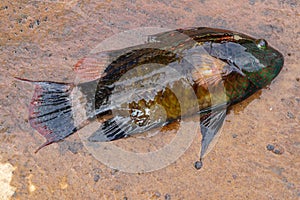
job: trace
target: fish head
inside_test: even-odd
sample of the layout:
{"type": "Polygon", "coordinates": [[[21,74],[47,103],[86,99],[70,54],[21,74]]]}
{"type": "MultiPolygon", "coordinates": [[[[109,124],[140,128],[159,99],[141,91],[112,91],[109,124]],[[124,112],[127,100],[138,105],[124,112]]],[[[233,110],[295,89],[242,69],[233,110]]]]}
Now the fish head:
{"type": "Polygon", "coordinates": [[[234,56],[233,62],[247,77],[249,81],[253,83],[256,87],[261,88],[271,83],[272,80],[278,75],[282,68],[284,63],[284,58],[282,54],[278,51],[269,45],[266,40],[262,39],[254,39],[249,37],[241,40],[237,40],[237,44],[240,45],[239,49],[240,51],[234,56]]]}
{"type": "Polygon", "coordinates": [[[228,64],[229,64],[231,71],[235,71],[242,75],[247,76],[248,80],[254,84],[257,88],[261,88],[271,83],[272,80],[278,75],[281,70],[283,66],[284,60],[283,56],[280,52],[268,45],[267,41],[263,39],[256,39],[252,37],[242,34],[238,33],[233,33],[223,32],[219,34],[221,35],[214,36],[213,39],[203,43],[204,49],[212,56],[223,61],[228,64]]]}

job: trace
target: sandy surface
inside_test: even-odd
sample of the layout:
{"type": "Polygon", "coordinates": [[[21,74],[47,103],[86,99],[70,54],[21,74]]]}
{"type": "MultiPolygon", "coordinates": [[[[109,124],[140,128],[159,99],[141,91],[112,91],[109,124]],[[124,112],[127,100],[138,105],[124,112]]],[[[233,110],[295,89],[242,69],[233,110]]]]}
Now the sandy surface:
{"type": "Polygon", "coordinates": [[[57,0],[45,2],[39,1],[10,1],[2,0],[0,4],[0,91],[1,112],[0,125],[0,147],[1,163],[7,163],[15,169],[10,184],[16,190],[11,199],[229,199],[300,199],[300,71],[299,67],[300,53],[300,3],[296,0],[243,0],[236,4],[231,0],[172,1],[168,0],[157,1],[153,0],[139,1],[72,1],[68,2],[57,0]],[[32,85],[15,80],[14,76],[38,80],[73,81],[72,66],[81,58],[86,55],[104,39],[122,31],[145,26],[169,28],[178,28],[196,26],[203,26],[223,28],[245,33],[258,38],[264,38],[285,55],[285,64],[281,73],[270,86],[233,108],[227,117],[218,143],[206,158],[204,167],[199,172],[193,168],[193,164],[198,155],[201,137],[199,132],[188,150],[174,163],[163,169],[148,173],[130,174],[111,169],[95,159],[83,146],[77,132],[62,142],[48,146],[35,155],[34,151],[44,140],[28,123],[28,105],[33,93],[32,85]],[[266,148],[269,143],[273,145],[280,151],[276,154],[266,148]]]}

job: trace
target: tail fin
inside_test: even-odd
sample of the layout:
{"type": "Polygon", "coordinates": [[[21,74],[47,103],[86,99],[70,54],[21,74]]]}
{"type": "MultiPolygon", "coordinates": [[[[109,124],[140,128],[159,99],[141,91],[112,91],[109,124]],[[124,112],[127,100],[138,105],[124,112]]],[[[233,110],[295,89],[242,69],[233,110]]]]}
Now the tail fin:
{"type": "Polygon", "coordinates": [[[75,132],[77,129],[74,123],[72,109],[72,103],[70,97],[71,92],[74,86],[70,84],[59,83],[49,82],[32,82],[36,85],[34,95],[31,101],[29,108],[29,121],[32,127],[38,131],[42,135],[48,140],[38,148],[36,152],[42,148],[54,142],[61,140],[75,132]]]}

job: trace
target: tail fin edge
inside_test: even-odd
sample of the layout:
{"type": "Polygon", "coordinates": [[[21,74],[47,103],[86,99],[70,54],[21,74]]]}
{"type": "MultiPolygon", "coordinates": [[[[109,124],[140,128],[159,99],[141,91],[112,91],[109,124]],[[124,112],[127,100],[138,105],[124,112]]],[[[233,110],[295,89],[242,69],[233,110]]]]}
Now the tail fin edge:
{"type": "Polygon", "coordinates": [[[32,128],[38,131],[46,140],[35,152],[36,153],[41,149],[46,146],[50,144],[61,140],[74,133],[77,129],[74,124],[72,106],[70,95],[74,85],[70,84],[51,82],[46,82],[32,81],[24,79],[20,79],[20,80],[32,82],[35,86],[34,94],[30,103],[29,108],[29,122],[32,128]]]}

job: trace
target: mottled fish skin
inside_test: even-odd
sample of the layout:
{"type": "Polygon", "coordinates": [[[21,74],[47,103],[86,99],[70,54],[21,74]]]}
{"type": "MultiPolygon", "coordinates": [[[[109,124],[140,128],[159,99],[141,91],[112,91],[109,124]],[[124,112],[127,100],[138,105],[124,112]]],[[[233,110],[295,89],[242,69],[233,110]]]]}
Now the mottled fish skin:
{"type": "MultiPolygon", "coordinates": [[[[282,54],[268,45],[265,40],[253,38],[244,34],[225,30],[200,27],[201,28],[178,29],[151,36],[154,40],[145,44],[109,52],[102,52],[88,56],[80,60],[75,66],[75,70],[84,81],[73,84],[46,82],[33,82],[37,85],[30,107],[29,121],[33,127],[48,140],[42,147],[65,138],[94,120],[102,120],[102,126],[88,139],[93,142],[99,142],[115,140],[148,130],[157,127],[163,126],[183,117],[199,114],[202,137],[202,143],[200,161],[217,134],[225,118],[228,107],[243,100],[270,83],[279,73],[283,65],[284,60],[282,54]],[[188,91],[191,87],[196,98],[196,104],[188,91]],[[66,128],[62,122],[69,125],[66,128]]],[[[203,166],[201,162],[196,162],[196,168],[203,166]]]]}

